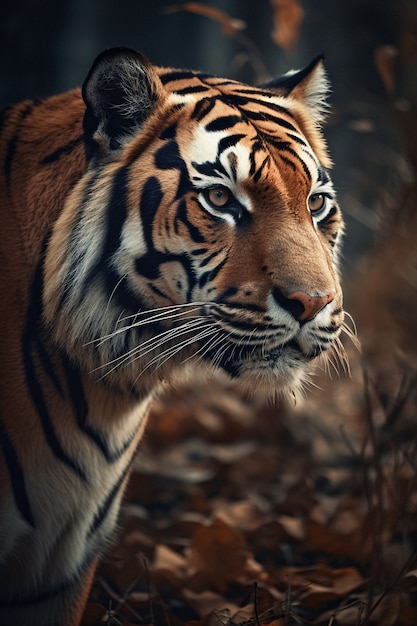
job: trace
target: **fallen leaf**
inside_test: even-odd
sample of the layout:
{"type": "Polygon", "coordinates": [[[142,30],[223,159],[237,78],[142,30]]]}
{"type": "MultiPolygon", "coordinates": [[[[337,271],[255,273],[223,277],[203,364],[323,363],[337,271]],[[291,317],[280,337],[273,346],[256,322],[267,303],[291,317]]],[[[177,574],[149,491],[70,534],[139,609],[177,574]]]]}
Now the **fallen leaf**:
{"type": "Polygon", "coordinates": [[[288,52],[291,52],[294,48],[298,38],[299,30],[304,14],[304,12],[298,0],[271,0],[273,12],[274,27],[271,35],[274,42],[288,52]]]}
{"type": "Polygon", "coordinates": [[[220,519],[216,519],[209,525],[203,526],[194,533],[191,542],[189,560],[190,566],[196,570],[199,580],[204,582],[206,587],[217,590],[224,590],[228,582],[236,580],[243,572],[249,555],[243,534],[230,526],[220,519]]]}

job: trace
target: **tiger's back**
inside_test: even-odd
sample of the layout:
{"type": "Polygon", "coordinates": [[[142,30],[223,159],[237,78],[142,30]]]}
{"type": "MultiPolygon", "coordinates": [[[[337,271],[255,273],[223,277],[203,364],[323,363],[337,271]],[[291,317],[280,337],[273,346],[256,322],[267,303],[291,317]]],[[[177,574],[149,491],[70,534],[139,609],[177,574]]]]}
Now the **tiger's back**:
{"type": "MultiPolygon", "coordinates": [[[[0,124],[0,157],[2,165],[0,180],[0,205],[2,229],[2,239],[0,254],[2,270],[0,303],[2,356],[0,363],[1,416],[5,423],[12,418],[11,410],[24,419],[25,428],[15,428],[16,446],[27,452],[28,432],[35,433],[37,420],[33,420],[32,404],[27,392],[27,381],[25,372],[24,331],[30,307],[31,290],[36,288],[33,279],[47,233],[60,210],[68,189],[80,176],[84,163],[82,144],[82,113],[83,107],[79,92],[75,91],[43,102],[25,101],[3,111],[0,124]],[[59,152],[64,144],[80,144],[70,156],[64,172],[60,171],[59,152]]],[[[0,489],[3,495],[10,488],[8,475],[4,468],[4,458],[0,457],[3,479],[0,483],[0,489]]],[[[6,429],[1,428],[3,450],[8,450],[6,429]]]]}
{"type": "Polygon", "coordinates": [[[320,62],[261,89],[189,71],[154,68],[141,54],[119,48],[98,57],[82,89],[41,101],[26,101],[3,112],[0,141],[2,239],[0,405],[0,624],[79,625],[98,556],[114,530],[122,494],[153,395],[172,377],[182,376],[188,364],[239,382],[245,391],[293,392],[299,386],[312,360],[338,342],[343,316],[337,252],[342,222],[327,169],[330,164],[318,123],[322,114],[325,83],[320,62]]]}
{"type": "Polygon", "coordinates": [[[0,157],[2,165],[0,180],[0,205],[2,228],[2,241],[0,252],[2,269],[0,306],[2,358],[0,362],[1,407],[10,407],[23,398],[26,385],[22,349],[22,339],[26,313],[29,307],[31,287],[36,267],[41,256],[43,243],[49,230],[60,211],[68,190],[81,175],[85,162],[82,144],[82,125],[83,105],[79,89],[41,102],[28,100],[3,111],[0,124],[0,157]],[[66,154],[64,170],[61,161],[66,154]]]}

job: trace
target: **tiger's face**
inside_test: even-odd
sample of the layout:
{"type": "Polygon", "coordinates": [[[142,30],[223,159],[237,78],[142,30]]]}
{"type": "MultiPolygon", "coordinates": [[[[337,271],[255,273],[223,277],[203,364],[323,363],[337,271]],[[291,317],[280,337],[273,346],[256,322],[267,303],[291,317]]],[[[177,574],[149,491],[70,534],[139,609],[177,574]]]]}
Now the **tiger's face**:
{"type": "Polygon", "coordinates": [[[338,251],[343,222],[328,171],[330,164],[318,125],[323,108],[324,75],[320,62],[261,89],[192,72],[156,69],[138,54],[124,49],[103,54],[93,67],[82,91],[87,106],[84,124],[88,169],[69,197],[50,239],[45,268],[45,313],[57,342],[76,358],[82,367],[105,377],[120,388],[148,391],[158,378],[170,377],[175,368],[207,366],[228,376],[248,391],[286,392],[298,390],[311,361],[337,344],[343,321],[342,295],[338,274],[338,251]]]}

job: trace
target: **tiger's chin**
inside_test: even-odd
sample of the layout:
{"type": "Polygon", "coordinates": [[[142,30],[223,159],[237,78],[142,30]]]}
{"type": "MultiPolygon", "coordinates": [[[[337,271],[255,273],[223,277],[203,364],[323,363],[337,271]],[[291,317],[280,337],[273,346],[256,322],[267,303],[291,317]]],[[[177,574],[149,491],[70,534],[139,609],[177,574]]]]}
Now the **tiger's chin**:
{"type": "Polygon", "coordinates": [[[181,382],[193,380],[197,377],[206,381],[213,380],[230,387],[245,398],[252,400],[267,401],[288,400],[292,403],[301,401],[304,396],[304,390],[309,381],[309,376],[312,372],[312,361],[317,357],[303,355],[297,347],[290,344],[267,352],[256,354],[240,359],[227,358],[214,361],[199,361],[198,372],[191,358],[186,367],[178,372],[178,378],[181,382]]]}
{"type": "Polygon", "coordinates": [[[231,367],[228,363],[224,365],[226,372],[231,378],[236,388],[245,396],[252,398],[260,398],[268,400],[289,399],[297,401],[303,397],[303,390],[311,370],[310,363],[313,357],[302,356],[299,350],[290,346],[274,349],[264,354],[256,355],[235,363],[231,367]]]}

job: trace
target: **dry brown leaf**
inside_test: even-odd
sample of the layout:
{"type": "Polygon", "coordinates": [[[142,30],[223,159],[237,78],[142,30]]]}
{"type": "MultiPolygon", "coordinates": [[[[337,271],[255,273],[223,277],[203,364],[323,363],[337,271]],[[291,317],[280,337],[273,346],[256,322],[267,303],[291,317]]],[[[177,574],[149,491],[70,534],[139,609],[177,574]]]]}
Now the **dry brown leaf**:
{"type": "Polygon", "coordinates": [[[162,11],[165,13],[173,13],[182,11],[186,11],[205,16],[219,23],[222,27],[222,32],[226,37],[231,37],[238,31],[246,29],[246,24],[243,20],[229,16],[226,12],[220,9],[202,4],[198,2],[188,2],[180,4],[168,6],[162,11]]]}
{"type": "Polygon", "coordinates": [[[218,590],[224,590],[228,582],[237,580],[244,570],[249,555],[243,534],[219,519],[215,519],[209,526],[203,526],[197,530],[192,538],[189,559],[191,567],[196,570],[199,580],[205,582],[206,587],[218,590]]]}
{"type": "Polygon", "coordinates": [[[377,70],[382,80],[386,90],[389,95],[393,95],[395,91],[395,65],[398,53],[397,49],[394,46],[378,46],[374,52],[374,58],[377,70]]]}
{"type": "Polygon", "coordinates": [[[156,546],[155,555],[153,566],[153,570],[164,569],[169,570],[180,576],[185,574],[187,563],[186,559],[176,552],[165,545],[160,544],[156,546]]]}
{"type": "Polygon", "coordinates": [[[271,35],[274,42],[288,52],[291,52],[294,48],[298,38],[299,30],[304,14],[304,12],[298,0],[271,0],[271,4],[273,11],[273,17],[274,27],[271,35]]]}
{"type": "Polygon", "coordinates": [[[348,533],[342,533],[326,525],[323,525],[310,519],[306,521],[306,534],[305,545],[310,552],[323,552],[327,554],[333,554],[343,558],[350,558],[354,556],[357,562],[361,562],[368,557],[371,549],[371,541],[369,537],[365,537],[364,527],[366,520],[361,524],[352,532],[348,533]]]}
{"type": "Polygon", "coordinates": [[[282,568],[278,573],[277,582],[283,589],[289,586],[294,590],[299,590],[303,591],[303,603],[305,598],[311,594],[330,594],[339,597],[346,595],[363,584],[364,580],[358,570],[353,567],[339,568],[335,569],[324,565],[319,566],[282,568]]]}

